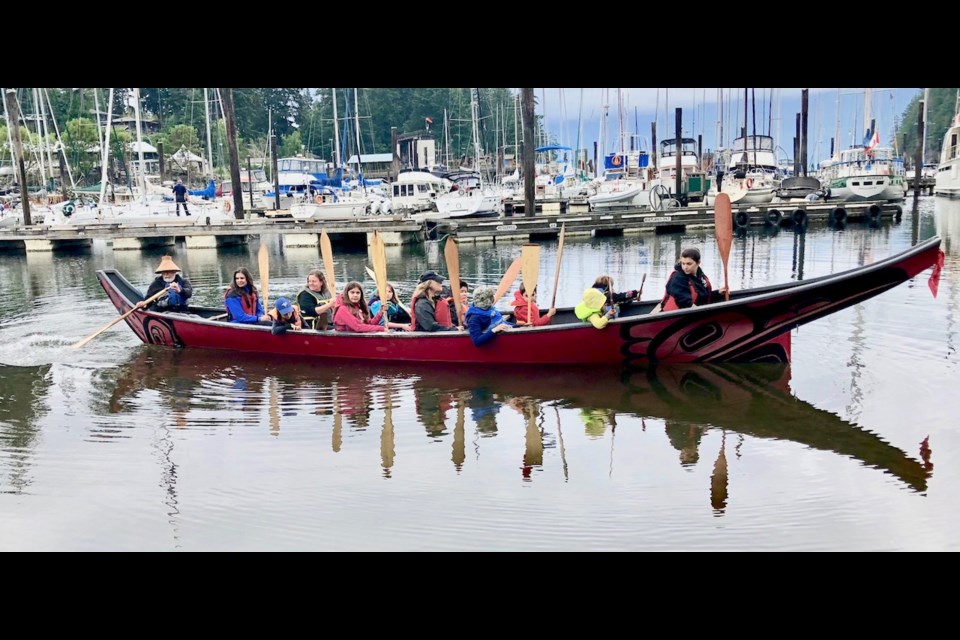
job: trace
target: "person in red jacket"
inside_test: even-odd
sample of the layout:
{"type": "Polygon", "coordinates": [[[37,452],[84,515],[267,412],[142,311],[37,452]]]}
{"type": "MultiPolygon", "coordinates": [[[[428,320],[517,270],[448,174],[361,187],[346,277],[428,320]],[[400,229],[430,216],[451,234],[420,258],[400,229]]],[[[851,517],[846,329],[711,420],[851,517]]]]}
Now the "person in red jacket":
{"type": "Polygon", "coordinates": [[[514,295],[514,300],[510,303],[514,308],[514,317],[517,325],[543,326],[550,323],[552,318],[556,314],[556,310],[553,306],[542,316],[536,303],[536,298],[537,288],[535,287],[531,295],[530,306],[528,310],[525,288],[522,283],[514,295]]]}
{"type": "Polygon", "coordinates": [[[380,324],[384,310],[382,307],[379,313],[372,317],[364,297],[361,284],[356,281],[351,281],[345,286],[337,305],[334,315],[334,329],[338,331],[369,332],[382,332],[391,329],[398,329],[409,330],[410,326],[387,321],[386,326],[380,324]]]}

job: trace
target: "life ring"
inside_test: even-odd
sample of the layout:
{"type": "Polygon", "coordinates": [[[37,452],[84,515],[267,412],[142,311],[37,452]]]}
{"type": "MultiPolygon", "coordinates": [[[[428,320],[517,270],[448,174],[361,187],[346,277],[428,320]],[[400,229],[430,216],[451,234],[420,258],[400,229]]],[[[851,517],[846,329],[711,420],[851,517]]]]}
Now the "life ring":
{"type": "Polygon", "coordinates": [[[773,226],[779,227],[781,223],[783,217],[782,212],[778,209],[774,208],[769,210],[766,214],[766,219],[767,223],[773,226]]]}
{"type": "Polygon", "coordinates": [[[323,197],[322,195],[317,195],[314,200],[315,203],[317,204],[321,204],[324,202],[323,197]]]}
{"type": "Polygon", "coordinates": [[[616,167],[620,166],[622,163],[622,159],[620,155],[619,154],[615,154],[611,160],[611,164],[616,167]]]}
{"type": "Polygon", "coordinates": [[[232,202],[228,200],[224,200],[223,204],[223,208],[225,213],[230,213],[232,210],[232,202]]]}
{"type": "Polygon", "coordinates": [[[754,182],[752,178],[746,178],[745,184],[747,189],[751,189],[754,183],[754,182]]]}
{"type": "Polygon", "coordinates": [[[735,226],[739,229],[743,229],[749,226],[749,214],[745,211],[738,211],[734,216],[734,220],[735,226]]]}

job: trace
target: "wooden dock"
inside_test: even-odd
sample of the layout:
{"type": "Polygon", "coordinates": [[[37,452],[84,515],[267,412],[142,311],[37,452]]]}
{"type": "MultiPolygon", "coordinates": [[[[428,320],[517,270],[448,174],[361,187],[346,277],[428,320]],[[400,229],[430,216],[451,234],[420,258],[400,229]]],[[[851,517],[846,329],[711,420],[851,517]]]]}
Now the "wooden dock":
{"type": "MultiPolygon", "coordinates": [[[[926,193],[929,195],[934,195],[935,180],[935,176],[921,176],[919,184],[919,189],[921,194],[926,193]]],[[[906,178],[907,191],[908,193],[915,190],[915,184],[916,180],[914,175],[908,175],[906,178]]]]}
{"type": "MultiPolygon", "coordinates": [[[[680,232],[692,228],[708,228],[714,226],[714,208],[707,205],[658,211],[634,208],[612,209],[589,212],[549,213],[532,216],[503,216],[498,218],[462,219],[440,220],[431,232],[431,236],[453,235],[462,241],[487,242],[502,240],[516,240],[527,242],[558,235],[562,224],[566,227],[565,235],[598,236],[611,236],[646,232],[659,233],[680,232]]],[[[734,230],[744,234],[752,228],[775,228],[788,227],[798,230],[805,230],[811,221],[821,221],[839,228],[851,222],[877,223],[884,218],[899,218],[902,214],[902,206],[878,201],[853,203],[798,201],[747,206],[733,208],[734,230]]]]}
{"type": "MultiPolygon", "coordinates": [[[[493,242],[500,240],[532,241],[558,236],[561,225],[566,225],[566,234],[586,236],[614,236],[632,233],[669,233],[694,228],[708,228],[714,226],[714,209],[703,205],[659,211],[636,208],[607,209],[591,212],[582,204],[570,202],[563,208],[547,203],[546,211],[533,216],[511,215],[484,218],[434,219],[421,222],[394,216],[364,216],[342,221],[299,221],[288,218],[252,218],[213,224],[186,224],[180,220],[165,220],[149,224],[128,225],[115,222],[100,222],[73,225],[17,227],[0,229],[0,251],[27,252],[45,252],[90,247],[96,238],[108,240],[115,251],[170,246],[182,238],[187,248],[212,248],[242,244],[266,234],[278,234],[284,247],[319,247],[320,233],[325,230],[333,242],[369,245],[374,230],[379,231],[386,244],[393,246],[438,239],[449,233],[462,241],[493,242]]],[[[879,223],[882,218],[898,218],[903,214],[901,205],[882,202],[843,203],[824,201],[798,201],[733,208],[734,228],[740,234],[752,229],[789,227],[800,232],[812,221],[822,221],[840,228],[850,222],[879,223]]]]}
{"type": "Polygon", "coordinates": [[[115,222],[98,222],[72,225],[19,227],[0,230],[0,251],[49,251],[89,247],[96,238],[110,240],[114,250],[134,250],[175,244],[177,239],[183,239],[187,248],[213,248],[247,243],[249,238],[269,234],[280,234],[283,247],[319,247],[320,233],[325,230],[332,241],[368,242],[374,230],[378,230],[387,245],[397,245],[422,241],[423,225],[418,222],[406,220],[399,216],[365,216],[343,221],[298,221],[287,218],[256,218],[212,224],[185,224],[180,220],[166,220],[149,224],[127,225],[115,222]]]}

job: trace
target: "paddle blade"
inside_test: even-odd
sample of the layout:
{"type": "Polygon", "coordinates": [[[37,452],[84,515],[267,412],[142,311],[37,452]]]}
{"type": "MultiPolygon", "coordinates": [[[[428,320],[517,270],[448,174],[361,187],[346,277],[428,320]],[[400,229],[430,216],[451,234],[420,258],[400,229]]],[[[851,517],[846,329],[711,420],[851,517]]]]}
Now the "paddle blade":
{"type": "Polygon", "coordinates": [[[494,306],[504,296],[520,274],[522,266],[522,258],[516,258],[506,271],[495,293],[494,300],[494,306]]]}
{"type": "Polygon", "coordinates": [[[727,298],[729,301],[728,265],[733,235],[732,207],[728,193],[721,192],[717,195],[715,203],[715,233],[724,273],[724,286],[727,290],[727,298]]]}
{"type": "Polygon", "coordinates": [[[258,266],[260,278],[260,295],[265,312],[269,306],[268,302],[269,296],[269,254],[265,244],[261,242],[258,257],[258,266]]]}
{"type": "MultiPolygon", "coordinates": [[[[378,230],[374,230],[371,250],[374,267],[374,271],[378,294],[385,310],[388,299],[386,287],[387,282],[385,248],[384,241],[378,230]]],[[[385,312],[384,317],[387,317],[385,312]]]]}
{"type": "Polygon", "coordinates": [[[550,308],[555,307],[560,271],[562,255],[564,246],[565,230],[565,223],[562,223],[561,230],[559,234],[556,264],[551,303],[550,308]]]}
{"type": "Polygon", "coordinates": [[[333,257],[331,243],[325,229],[321,230],[320,244],[321,256],[326,274],[326,279],[333,297],[337,296],[337,290],[333,267],[333,257]]]}
{"type": "Polygon", "coordinates": [[[458,244],[455,238],[448,237],[445,244],[444,253],[448,271],[448,275],[451,285],[451,292],[454,298],[455,305],[459,324],[463,327],[463,312],[459,297],[460,280],[459,267],[459,255],[458,244]]]}
{"type": "Polygon", "coordinates": [[[529,310],[533,293],[536,287],[539,273],[539,267],[540,249],[539,245],[527,243],[523,245],[521,255],[522,265],[521,269],[522,279],[529,310]]]}

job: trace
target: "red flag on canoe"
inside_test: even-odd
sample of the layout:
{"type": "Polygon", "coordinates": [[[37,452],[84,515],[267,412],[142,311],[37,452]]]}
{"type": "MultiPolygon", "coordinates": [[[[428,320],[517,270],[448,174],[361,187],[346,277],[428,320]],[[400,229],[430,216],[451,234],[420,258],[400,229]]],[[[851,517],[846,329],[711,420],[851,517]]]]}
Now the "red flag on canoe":
{"type": "Polygon", "coordinates": [[[928,285],[934,297],[937,297],[940,279],[940,277],[945,260],[945,255],[942,249],[938,252],[939,253],[930,277],[928,281],[928,285]]]}

